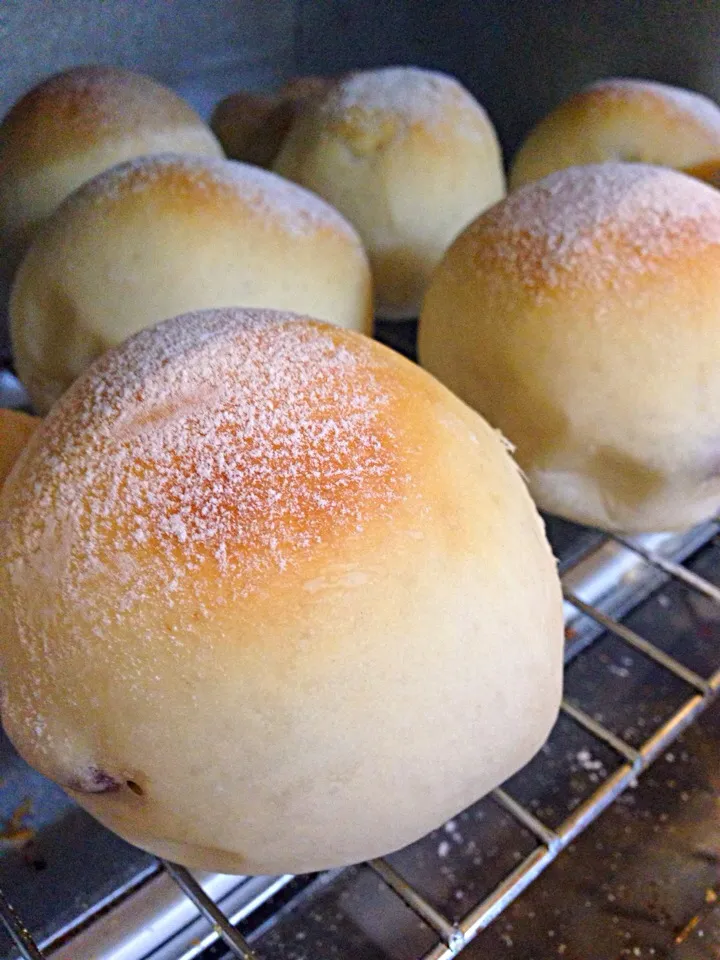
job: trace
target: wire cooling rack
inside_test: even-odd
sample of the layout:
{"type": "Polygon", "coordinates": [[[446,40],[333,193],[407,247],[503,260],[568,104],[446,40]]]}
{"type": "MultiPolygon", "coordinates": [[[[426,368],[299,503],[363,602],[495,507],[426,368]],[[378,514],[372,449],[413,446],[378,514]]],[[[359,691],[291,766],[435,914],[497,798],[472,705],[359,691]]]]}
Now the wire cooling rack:
{"type": "MultiPolygon", "coordinates": [[[[584,599],[587,557],[581,558],[563,573],[568,640],[567,663],[602,637],[612,636],[626,649],[652,661],[659,670],[686,687],[686,696],[669,717],[653,728],[642,742],[633,744],[617,733],[610,714],[603,723],[569,698],[563,701],[560,715],[618,758],[619,764],[600,780],[595,790],[557,825],[549,825],[529,804],[518,801],[509,785],[493,791],[491,799],[534,838],[534,847],[492,889],[457,920],[442,912],[385,857],[365,865],[433,934],[435,943],[422,956],[422,960],[443,960],[456,956],[541,874],[581,832],[601,814],[699,716],[720,690],[720,652],[712,674],[704,677],[668,653],[653,638],[639,635],[624,622],[625,615],[655,588],[668,581],[720,607],[720,589],[680,562],[716,536],[719,527],[712,523],[676,542],[671,550],[663,549],[663,538],[632,540],[606,538],[591,551],[595,567],[593,600],[584,599]],[[608,581],[598,587],[598,578],[608,581]]],[[[187,900],[196,918],[193,937],[171,947],[150,955],[190,960],[221,940],[232,957],[248,959],[257,957],[250,942],[235,927],[253,915],[274,914],[273,897],[296,882],[290,876],[250,880],[242,888],[244,894],[235,906],[218,884],[201,884],[188,870],[162,860],[159,867],[187,900]]],[[[0,890],[0,917],[23,959],[74,956],[72,940],[64,953],[55,951],[52,944],[42,952],[5,895],[0,890]]]]}

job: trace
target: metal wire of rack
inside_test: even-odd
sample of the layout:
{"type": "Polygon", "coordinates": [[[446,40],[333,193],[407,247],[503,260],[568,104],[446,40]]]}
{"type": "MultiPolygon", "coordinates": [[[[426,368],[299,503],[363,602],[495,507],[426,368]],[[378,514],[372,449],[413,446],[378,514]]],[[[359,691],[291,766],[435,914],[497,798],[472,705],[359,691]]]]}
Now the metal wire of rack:
{"type": "MultiPolygon", "coordinates": [[[[605,725],[565,698],[560,711],[594,738],[608,746],[622,762],[561,824],[553,829],[501,787],[492,792],[492,799],[537,840],[537,846],[484,898],[455,923],[442,914],[383,857],[366,864],[388,888],[436,934],[437,942],[421,960],[446,960],[457,955],[543,872],[548,865],[587,827],[700,715],[720,690],[720,665],[705,679],[615,618],[565,588],[566,606],[592,620],[599,627],[599,635],[611,634],[690,687],[693,692],[679,708],[638,747],[632,746],[605,725]]],[[[246,960],[257,958],[253,948],[195,878],[184,867],[162,861],[164,870],[212,927],[201,943],[202,949],[221,938],[232,956],[246,960]]],[[[617,537],[616,542],[670,579],[720,606],[720,589],[688,568],[642,545],[617,537]]],[[[4,894],[0,890],[0,918],[23,960],[42,960],[47,955],[42,952],[4,894]]]]}

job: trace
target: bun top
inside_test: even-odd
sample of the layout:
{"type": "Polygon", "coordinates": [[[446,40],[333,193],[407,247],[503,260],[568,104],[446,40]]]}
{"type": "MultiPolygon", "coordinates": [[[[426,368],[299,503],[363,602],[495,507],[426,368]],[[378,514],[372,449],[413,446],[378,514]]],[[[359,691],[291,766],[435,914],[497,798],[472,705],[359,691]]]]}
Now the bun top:
{"type": "Polygon", "coordinates": [[[14,529],[4,536],[8,551],[34,555],[38,563],[91,577],[109,563],[118,564],[117,576],[124,581],[127,605],[158,596],[197,598],[219,584],[225,601],[255,593],[279,574],[300,565],[306,571],[323,551],[336,551],[339,542],[371,540],[373,526],[401,507],[411,482],[411,465],[418,460],[422,429],[412,408],[417,402],[414,380],[429,377],[404,359],[364,337],[325,324],[274,311],[230,309],[185,315],[141,332],[103,356],[77,381],[42,424],[41,437],[19,481],[4,490],[14,501],[4,512],[14,529]]]}
{"type": "Polygon", "coordinates": [[[649,81],[618,78],[602,80],[582,90],[548,114],[530,132],[513,160],[510,179],[513,189],[565,167],[603,162],[644,162],[682,170],[720,157],[720,107],[707,97],[691,91],[649,81]]]}
{"type": "Polygon", "coordinates": [[[580,101],[601,101],[606,103],[629,104],[638,104],[643,110],[652,109],[664,113],[675,121],[685,124],[691,124],[705,133],[710,141],[720,146],[720,107],[710,98],[697,92],[654,81],[630,78],[606,78],[584,87],[574,99],[580,101]]]}
{"type": "Polygon", "coordinates": [[[648,165],[613,163],[566,168],[517,190],[477,219],[457,240],[447,256],[446,269],[478,269],[485,275],[494,272],[512,278],[536,297],[571,295],[573,290],[601,290],[610,286],[616,288],[638,276],[669,269],[682,269],[711,249],[715,259],[720,241],[720,193],[699,181],[676,171],[648,165]]]}
{"type": "Polygon", "coordinates": [[[105,208],[114,210],[129,209],[151,202],[157,216],[166,208],[166,212],[193,217],[207,215],[237,223],[240,215],[266,224],[269,230],[275,225],[286,233],[299,235],[330,231],[359,246],[360,241],[354,229],[332,206],[313,193],[273,173],[248,164],[205,157],[196,157],[169,153],[134,159],[114,167],[85,184],[63,207],[63,222],[84,210],[99,214],[105,208]]]}
{"type": "Polygon", "coordinates": [[[199,116],[184,100],[169,89],[146,76],[119,68],[103,66],[83,66],[55,75],[33,88],[13,106],[0,127],[0,171],[16,166],[29,173],[47,163],[49,158],[58,163],[72,159],[78,152],[129,138],[134,141],[154,134],[165,151],[171,147],[171,139],[180,130],[197,138],[199,152],[222,155],[219,145],[199,116]]]}
{"type": "Polygon", "coordinates": [[[418,129],[441,131],[451,123],[455,132],[473,136],[477,135],[477,117],[479,113],[490,124],[484,109],[457,80],[445,74],[413,67],[390,67],[381,69],[347,74],[328,87],[320,109],[322,114],[331,126],[338,125],[337,132],[349,139],[359,138],[358,146],[363,150],[370,146],[362,143],[363,136],[384,140],[409,134],[418,129]],[[469,123],[457,127],[458,117],[467,114],[469,123]]]}

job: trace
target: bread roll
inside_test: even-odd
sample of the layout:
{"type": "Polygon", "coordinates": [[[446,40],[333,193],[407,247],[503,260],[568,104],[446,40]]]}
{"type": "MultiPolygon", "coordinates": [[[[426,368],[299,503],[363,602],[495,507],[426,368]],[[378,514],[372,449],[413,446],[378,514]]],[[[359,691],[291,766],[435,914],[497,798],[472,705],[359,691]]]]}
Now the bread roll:
{"type": "Polygon", "coordinates": [[[514,159],[509,184],[514,189],[565,167],[605,162],[641,162],[681,169],[720,157],[720,107],[706,96],[680,88],[650,81],[627,79],[606,79],[587,87],[544,118],[531,132],[514,159]]]}
{"type": "Polygon", "coordinates": [[[119,162],[142,155],[169,151],[219,157],[223,152],[213,134],[191,107],[171,90],[149,78],[126,70],[103,66],[77,67],[43,81],[14,105],[0,126],[0,262],[2,266],[0,296],[5,304],[12,275],[37,226],[79,185],[119,162]]]}
{"type": "Polygon", "coordinates": [[[38,418],[22,412],[8,409],[0,408],[0,489],[20,454],[26,445],[39,422],[38,418]]]}
{"type": "Polygon", "coordinates": [[[485,422],[418,367],[368,338],[313,321],[265,311],[233,310],[184,316],[138,334],[100,359],[58,403],[0,496],[0,660],[3,722],[12,741],[30,763],[61,784],[98,819],[133,843],[187,865],[232,873],[307,872],[373,857],[413,841],[508,777],[541,746],[556,716],[560,696],[563,635],[559,581],[540,518],[501,439],[485,422]]]}
{"type": "Polygon", "coordinates": [[[104,173],[76,192],[45,225],[18,272],[11,299],[11,330],[17,370],[38,412],[44,412],[99,353],[144,327],[187,310],[240,305],[299,309],[339,325],[370,332],[372,319],[370,271],[362,245],[353,228],[324,201],[273,174],[229,161],[166,155],[130,161],[104,173]]]}
{"type": "Polygon", "coordinates": [[[295,104],[276,95],[239,91],[224,98],[214,110],[210,124],[229,158],[257,165],[265,168],[271,165],[292,122],[295,112],[295,104]]]}
{"type": "Polygon", "coordinates": [[[431,272],[455,236],[473,217],[505,195],[501,154],[492,123],[476,100],[452,77],[407,67],[354,73],[338,81],[325,95],[307,100],[284,141],[274,165],[276,171],[327,198],[356,226],[367,248],[372,264],[378,314],[389,319],[416,316],[431,272]]]}
{"type": "Polygon", "coordinates": [[[516,455],[538,505],[551,512],[610,530],[630,532],[681,529],[711,517],[720,505],[720,193],[676,171],[643,165],[609,164],[567,169],[523,188],[476,220],[451,247],[429,289],[419,326],[420,362],[515,443],[516,455]]]}
{"type": "Polygon", "coordinates": [[[264,94],[245,91],[236,92],[223,99],[214,110],[210,125],[222,145],[226,155],[232,159],[254,164],[266,168],[271,166],[291,125],[301,106],[309,97],[317,95],[330,87],[333,80],[319,77],[302,77],[288,82],[277,94],[264,94]]]}

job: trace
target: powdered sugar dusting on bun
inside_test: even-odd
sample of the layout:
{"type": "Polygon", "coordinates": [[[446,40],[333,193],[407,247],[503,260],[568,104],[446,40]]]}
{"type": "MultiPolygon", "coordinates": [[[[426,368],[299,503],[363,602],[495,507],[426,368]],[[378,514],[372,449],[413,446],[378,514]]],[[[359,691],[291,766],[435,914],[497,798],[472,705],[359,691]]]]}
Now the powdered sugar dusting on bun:
{"type": "Polygon", "coordinates": [[[119,614],[139,601],[158,596],[171,607],[176,593],[192,597],[195,572],[202,568],[200,582],[221,578],[226,599],[258,591],[265,579],[302,563],[309,553],[343,538],[362,534],[367,525],[386,516],[404,496],[407,444],[401,457],[403,426],[397,411],[397,362],[366,338],[313,321],[271,311],[233,309],[190,314],[142,332],[104,356],[70,390],[43,424],[41,444],[10,494],[18,502],[5,516],[23,517],[3,536],[10,554],[30,556],[38,571],[54,566],[60,592],[86,591],[93,577],[110,575],[123,586],[119,614]]]}
{"type": "Polygon", "coordinates": [[[515,273],[525,287],[539,293],[562,289],[621,284],[630,277],[660,269],[674,259],[687,256],[705,247],[720,245],[720,193],[686,175],[664,168],[639,164],[604,164],[567,168],[521,188],[479,218],[459,239],[458,245],[472,244],[479,268],[492,262],[493,268],[515,273]]]}
{"type": "Polygon", "coordinates": [[[488,122],[485,111],[461,84],[453,78],[442,73],[411,67],[390,67],[382,69],[352,73],[340,80],[325,102],[324,109],[327,114],[338,119],[349,118],[359,120],[362,114],[387,114],[397,121],[402,121],[409,126],[418,125],[435,126],[457,119],[448,115],[448,111],[468,111],[488,122]]]}
{"type": "Polygon", "coordinates": [[[168,153],[129,160],[101,174],[83,187],[68,203],[116,204],[126,198],[137,194],[161,196],[163,204],[182,201],[191,196],[197,201],[198,208],[219,201],[240,204],[270,226],[279,223],[289,232],[303,234],[329,229],[345,236],[355,244],[360,242],[354,229],[333,207],[314,194],[276,174],[251,165],[228,160],[168,153]]]}
{"type": "Polygon", "coordinates": [[[710,98],[696,92],[662,83],[640,79],[626,78],[607,78],[594,83],[583,90],[580,94],[595,93],[629,101],[641,101],[648,98],[652,99],[663,105],[674,113],[684,117],[706,128],[720,139],[720,107],[710,98]]]}

